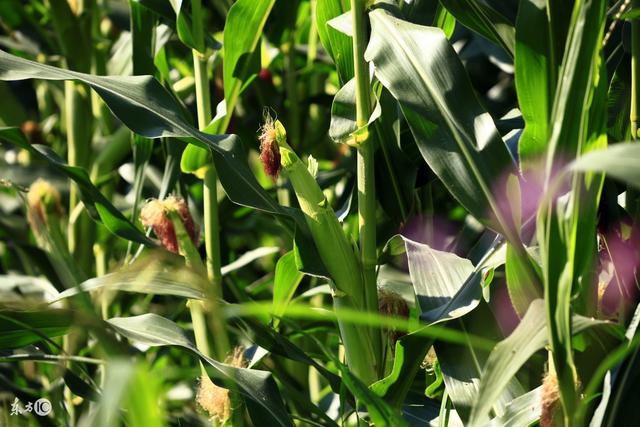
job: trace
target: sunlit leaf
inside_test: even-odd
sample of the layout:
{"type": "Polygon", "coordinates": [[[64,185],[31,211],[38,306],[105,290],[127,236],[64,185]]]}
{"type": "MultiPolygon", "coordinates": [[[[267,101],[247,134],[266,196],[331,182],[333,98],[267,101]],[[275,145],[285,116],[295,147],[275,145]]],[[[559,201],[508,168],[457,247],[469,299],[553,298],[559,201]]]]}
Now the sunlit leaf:
{"type": "Polygon", "coordinates": [[[478,102],[462,64],[440,29],[420,26],[396,19],[386,12],[378,9],[370,13],[372,28],[372,36],[365,56],[375,64],[375,75],[399,102],[423,157],[449,190],[474,216],[490,226],[507,233],[511,225],[509,216],[504,213],[506,196],[501,180],[505,179],[513,169],[513,161],[490,116],[478,102]],[[430,46],[430,54],[425,56],[422,48],[426,45],[430,46]],[[414,75],[410,80],[406,75],[414,75]]]}

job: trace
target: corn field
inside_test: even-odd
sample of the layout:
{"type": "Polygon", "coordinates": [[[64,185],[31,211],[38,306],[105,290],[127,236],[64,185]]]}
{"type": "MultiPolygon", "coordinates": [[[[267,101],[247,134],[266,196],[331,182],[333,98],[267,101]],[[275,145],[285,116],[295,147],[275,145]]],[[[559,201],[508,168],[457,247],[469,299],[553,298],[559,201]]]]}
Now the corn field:
{"type": "Polygon", "coordinates": [[[221,426],[452,426],[631,426],[640,423],[640,100],[640,0],[0,0],[0,426],[112,427],[221,426]]]}

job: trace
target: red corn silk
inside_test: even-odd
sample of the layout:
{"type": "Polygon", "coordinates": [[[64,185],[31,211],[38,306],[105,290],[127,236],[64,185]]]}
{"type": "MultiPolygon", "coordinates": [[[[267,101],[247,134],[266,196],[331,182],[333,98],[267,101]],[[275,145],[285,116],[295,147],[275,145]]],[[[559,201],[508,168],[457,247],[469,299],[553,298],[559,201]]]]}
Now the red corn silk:
{"type": "Polygon", "coordinates": [[[260,157],[265,173],[270,176],[273,180],[277,179],[281,166],[281,156],[276,138],[276,131],[272,120],[267,120],[261,131],[260,140],[260,157]]]}
{"type": "Polygon", "coordinates": [[[171,252],[178,253],[179,246],[176,235],[174,226],[169,217],[169,212],[173,211],[177,212],[186,230],[195,245],[197,242],[197,232],[194,223],[184,199],[180,197],[171,196],[162,201],[155,199],[150,200],[142,209],[140,215],[140,220],[144,226],[151,227],[163,246],[171,252]]]}

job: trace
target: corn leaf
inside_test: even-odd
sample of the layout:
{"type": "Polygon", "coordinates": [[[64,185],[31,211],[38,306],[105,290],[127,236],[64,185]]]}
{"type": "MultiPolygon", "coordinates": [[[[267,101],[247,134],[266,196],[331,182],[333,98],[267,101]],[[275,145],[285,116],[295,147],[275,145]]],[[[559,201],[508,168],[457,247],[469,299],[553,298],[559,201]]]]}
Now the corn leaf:
{"type": "MultiPolygon", "coordinates": [[[[538,212],[537,235],[540,246],[549,326],[550,344],[556,367],[565,415],[572,418],[579,395],[575,386],[576,368],[573,359],[571,321],[572,310],[589,314],[595,310],[595,290],[590,287],[593,279],[591,262],[597,250],[595,228],[599,195],[603,181],[588,176],[573,178],[571,195],[568,200],[555,203],[549,200],[543,202],[538,212]],[[578,302],[572,308],[572,293],[579,288],[583,288],[578,302]]],[[[552,128],[546,154],[546,179],[550,180],[559,162],[571,160],[606,142],[604,122],[605,112],[601,97],[606,95],[606,87],[603,81],[605,71],[600,52],[605,21],[605,5],[599,1],[576,2],[551,115],[552,128]],[[595,100],[595,106],[591,109],[591,100],[595,100]]]]}
{"type": "Polygon", "coordinates": [[[505,213],[506,197],[504,186],[501,182],[513,171],[513,161],[490,116],[482,107],[475,96],[468,78],[460,61],[441,30],[412,24],[393,17],[383,10],[377,9],[370,13],[372,28],[372,35],[365,57],[374,63],[376,76],[398,101],[423,157],[442,182],[464,207],[485,224],[499,231],[510,233],[512,227],[510,215],[505,213]],[[431,49],[428,55],[424,55],[424,45],[431,49]],[[408,80],[407,75],[415,76],[408,80]]]}
{"type": "Polygon", "coordinates": [[[552,62],[551,51],[550,31],[545,0],[522,0],[520,4],[516,26],[516,43],[515,80],[519,104],[525,123],[525,128],[520,138],[518,147],[520,163],[523,170],[534,166],[534,161],[544,154],[548,141],[550,118],[557,71],[552,62]]]}
{"type": "Polygon", "coordinates": [[[213,368],[213,378],[222,381],[228,381],[238,387],[238,392],[265,410],[264,414],[269,414],[271,420],[262,420],[270,425],[293,426],[291,419],[283,405],[281,395],[270,372],[234,367],[214,360],[201,353],[174,322],[154,314],[143,315],[125,318],[114,318],[107,320],[119,333],[131,340],[151,346],[178,346],[188,349],[213,368]]]}
{"type": "MultiPolygon", "coordinates": [[[[246,161],[246,154],[238,137],[234,135],[213,135],[201,132],[190,125],[180,113],[181,109],[172,96],[152,76],[125,76],[119,77],[97,76],[65,70],[23,59],[0,51],[0,80],[44,79],[49,80],[76,80],[84,82],[96,90],[116,116],[133,131],[148,138],[167,137],[179,137],[202,148],[211,149],[219,178],[229,198],[236,203],[275,214],[292,218],[298,228],[307,229],[299,210],[281,207],[258,183],[246,161]]],[[[122,218],[118,218],[104,202],[104,198],[89,193],[88,200],[100,201],[98,212],[102,214],[107,211],[119,221],[113,225],[124,237],[135,241],[149,243],[148,239],[135,235],[131,228],[122,224],[122,218]]],[[[314,251],[304,245],[305,251],[314,251]]]]}
{"type": "Polygon", "coordinates": [[[59,171],[71,178],[78,185],[83,203],[94,220],[101,222],[112,233],[122,238],[144,244],[153,246],[155,244],[137,228],[115,207],[100,192],[92,183],[86,171],[80,167],[69,166],[65,162],[46,146],[29,144],[22,132],[17,128],[0,128],[0,139],[6,140],[19,147],[27,150],[34,155],[46,160],[59,171]]]}
{"type": "Polygon", "coordinates": [[[74,322],[73,314],[69,310],[53,309],[48,310],[28,311],[20,311],[0,310],[0,349],[11,349],[20,348],[33,343],[60,336],[65,335],[74,322]]]}
{"type": "Polygon", "coordinates": [[[606,149],[593,151],[586,154],[578,159],[570,165],[571,169],[584,172],[596,172],[606,174],[609,178],[614,178],[634,187],[640,189],[640,156],[640,145],[636,144],[615,144],[606,149]]]}
{"type": "MultiPolygon", "coordinates": [[[[224,57],[223,69],[224,91],[225,97],[219,106],[213,121],[207,127],[205,132],[211,134],[218,134],[226,132],[240,94],[248,85],[258,72],[257,63],[254,59],[263,30],[270,12],[276,0],[237,0],[229,11],[225,24],[223,53],[224,57]]],[[[198,146],[190,145],[185,149],[181,162],[181,167],[183,171],[202,175],[209,163],[209,152],[198,146]]]]}
{"type": "Polygon", "coordinates": [[[274,313],[274,324],[277,328],[279,321],[279,317],[286,311],[286,307],[292,299],[304,275],[297,268],[294,251],[289,251],[278,260],[275,271],[273,295],[274,313]]]}
{"type": "MultiPolygon", "coordinates": [[[[487,416],[495,400],[515,374],[534,353],[542,349],[548,344],[549,340],[544,300],[536,300],[529,307],[527,312],[518,326],[511,335],[496,345],[484,367],[477,397],[468,424],[472,426],[483,425],[488,420],[487,416]]],[[[593,327],[603,327],[615,334],[619,335],[620,331],[616,329],[616,325],[608,322],[574,315],[572,322],[573,326],[573,333],[576,334],[593,327]]]]}
{"type": "Polygon", "coordinates": [[[507,244],[505,270],[508,290],[511,302],[515,310],[519,317],[524,316],[531,302],[536,299],[542,297],[542,290],[537,282],[532,282],[526,269],[537,262],[530,259],[524,259],[516,253],[511,244],[507,244]]]}
{"type": "Polygon", "coordinates": [[[476,271],[471,261],[451,253],[433,249],[427,245],[404,238],[411,279],[421,311],[421,317],[431,323],[441,322],[462,316],[475,308],[479,303],[481,295],[480,283],[482,274],[476,271]]]}
{"type": "Polygon", "coordinates": [[[510,56],[514,57],[515,45],[515,33],[512,22],[506,17],[488,4],[487,2],[480,0],[440,0],[440,2],[455,18],[458,22],[485,37],[504,49],[510,56]]]}
{"type": "Polygon", "coordinates": [[[183,272],[179,274],[175,271],[168,272],[156,266],[142,269],[131,269],[127,271],[116,272],[87,280],[76,287],[68,289],[50,299],[48,303],[51,303],[74,296],[82,292],[92,292],[106,287],[111,291],[119,291],[159,295],[170,295],[201,300],[205,299],[204,291],[192,284],[202,279],[191,272],[183,272]]]}
{"type": "Polygon", "coordinates": [[[316,3],[316,19],[319,38],[323,46],[334,62],[336,66],[341,84],[343,85],[352,78],[354,74],[352,42],[350,37],[328,25],[328,21],[341,15],[349,10],[349,1],[343,0],[323,0],[316,3]]]}

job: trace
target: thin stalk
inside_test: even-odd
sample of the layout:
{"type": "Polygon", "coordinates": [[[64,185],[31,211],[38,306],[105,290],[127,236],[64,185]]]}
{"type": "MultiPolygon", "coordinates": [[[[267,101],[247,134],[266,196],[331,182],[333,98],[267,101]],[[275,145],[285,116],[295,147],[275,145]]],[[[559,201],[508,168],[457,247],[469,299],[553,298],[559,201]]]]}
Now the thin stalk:
{"type": "MultiPolygon", "coordinates": [[[[374,163],[374,149],[367,130],[364,134],[364,140],[358,141],[357,172],[359,226],[360,260],[363,269],[365,308],[369,311],[378,311],[378,305],[376,274],[377,255],[376,236],[376,205],[374,163]]],[[[356,122],[358,129],[365,127],[371,114],[371,91],[367,61],[363,60],[366,41],[365,14],[365,0],[351,0],[351,9],[353,32],[353,43],[354,65],[356,84],[356,122]]],[[[373,359],[379,362],[382,356],[381,332],[371,331],[372,344],[374,349],[373,359]]],[[[378,369],[382,369],[382,364],[377,362],[378,369]]]]}
{"type": "MultiPolygon", "coordinates": [[[[220,316],[219,301],[222,297],[222,282],[220,248],[220,232],[217,193],[217,174],[215,168],[212,163],[208,168],[204,178],[204,225],[206,260],[206,275],[213,286],[206,290],[211,307],[212,320],[211,325],[215,338],[216,353],[219,360],[224,360],[230,350],[230,345],[224,322],[220,316]]],[[[207,69],[208,61],[208,56],[205,52],[204,34],[202,19],[193,19],[193,34],[200,51],[194,49],[192,53],[193,57],[198,123],[200,130],[205,129],[212,117],[211,108],[211,99],[207,69]]],[[[202,330],[206,340],[206,325],[204,313],[201,308],[190,308],[194,329],[202,330]]],[[[192,11],[194,18],[202,18],[201,7],[201,0],[192,0],[192,11]]],[[[192,302],[192,306],[200,305],[200,303],[192,302]]]]}
{"type": "MultiPolygon", "coordinates": [[[[207,290],[207,294],[211,296],[212,311],[217,311],[218,302],[222,297],[222,282],[220,248],[220,235],[217,190],[217,174],[214,166],[210,164],[204,178],[204,225],[206,260],[206,274],[212,286],[207,290]]],[[[202,85],[202,79],[206,80],[206,75],[200,67],[206,67],[206,61],[198,53],[196,61],[196,52],[194,51],[194,63],[201,64],[195,68],[201,70],[195,74],[200,77],[196,81],[196,87],[199,123],[205,123],[201,128],[206,127],[206,116],[210,114],[209,102],[204,103],[209,97],[208,81],[202,85]]],[[[220,361],[224,360],[230,349],[229,341],[224,324],[219,321],[214,313],[214,318],[212,324],[216,338],[216,353],[220,361]]],[[[203,316],[203,313],[195,312],[196,316],[203,316]]],[[[196,326],[194,322],[194,330],[196,326]]]]}
{"type": "Polygon", "coordinates": [[[288,43],[287,44],[285,60],[286,68],[286,72],[285,76],[286,82],[286,90],[288,105],[288,113],[289,121],[288,125],[289,141],[292,146],[300,148],[302,144],[300,137],[300,114],[298,94],[296,78],[295,59],[296,54],[295,49],[295,23],[291,29],[288,43]]]}
{"type": "MultiPolygon", "coordinates": [[[[69,288],[80,284],[83,276],[77,269],[72,256],[68,250],[66,244],[62,230],[62,225],[60,219],[49,215],[47,231],[45,231],[45,238],[48,242],[48,249],[50,254],[50,258],[54,260],[53,264],[56,270],[65,272],[64,277],[71,281],[69,288]]],[[[69,387],[65,385],[63,394],[68,414],[70,427],[75,425],[75,406],[73,400],[73,393],[69,387]]],[[[63,350],[65,354],[70,355],[74,354],[74,339],[77,333],[69,333],[63,337],[63,350]]],[[[72,364],[68,360],[65,365],[68,369],[72,364]]],[[[68,301],[64,304],[69,308],[71,303],[68,301]]]]}
{"type": "MultiPolygon", "coordinates": [[[[220,249],[220,236],[217,191],[217,174],[213,165],[209,165],[204,178],[204,225],[207,273],[209,279],[213,284],[213,294],[220,299],[222,293],[221,287],[222,283],[220,249]]],[[[193,56],[197,111],[199,128],[203,130],[208,124],[211,119],[211,99],[207,69],[208,57],[193,49],[193,56]]],[[[194,23],[194,37],[203,37],[201,23],[194,23]]],[[[200,0],[194,0],[192,5],[195,14],[200,8],[200,0]]]]}
{"type": "MultiPolygon", "coordinates": [[[[96,243],[93,248],[94,250],[94,255],[96,259],[96,277],[104,276],[107,272],[107,251],[105,243],[96,243]]],[[[100,305],[101,317],[103,320],[107,320],[109,316],[109,303],[113,296],[113,291],[111,291],[107,288],[103,288],[100,292],[99,296],[100,300],[100,305]]],[[[103,388],[106,381],[106,365],[104,365],[98,371],[99,386],[103,388]]]]}
{"type": "MultiPolygon", "coordinates": [[[[213,318],[213,334],[216,338],[214,341],[217,356],[222,361],[229,352],[230,347],[225,327],[224,319],[221,312],[218,299],[214,297],[212,298],[207,298],[206,303],[204,301],[190,300],[186,303],[189,309],[195,338],[196,348],[205,355],[211,357],[212,353],[209,344],[207,330],[206,312],[211,313],[213,318]]],[[[186,230],[178,213],[174,211],[170,211],[169,216],[174,226],[176,237],[179,243],[180,251],[186,261],[201,277],[205,277],[207,272],[206,268],[203,264],[199,254],[186,230]]],[[[202,362],[200,362],[201,372],[204,377],[208,375],[202,362]]],[[[217,427],[219,422],[214,421],[212,426],[217,427]]]]}
{"type": "MultiPolygon", "coordinates": [[[[86,171],[90,166],[90,156],[91,134],[90,126],[91,106],[85,87],[71,81],[65,81],[65,112],[67,139],[67,156],[69,165],[83,167],[86,171]]],[[[74,221],[70,221],[68,229],[68,243],[69,251],[73,254],[80,269],[88,273],[91,271],[91,260],[93,240],[93,225],[89,217],[84,213],[74,221]]],[[[78,187],[73,183],[70,188],[69,201],[69,212],[73,212],[80,200],[78,187]]]]}
{"type": "Polygon", "coordinates": [[[307,66],[312,66],[315,61],[317,57],[318,45],[318,41],[319,37],[318,34],[317,21],[317,0],[310,0],[310,9],[311,13],[310,20],[310,25],[308,39],[307,62],[307,66]]]}
{"type": "MultiPolygon", "coordinates": [[[[203,182],[204,191],[203,198],[205,246],[206,256],[206,275],[212,285],[206,289],[207,299],[210,307],[205,307],[200,301],[190,301],[190,307],[196,342],[200,340],[206,343],[206,331],[207,323],[204,309],[207,308],[211,316],[211,326],[213,334],[216,338],[214,342],[218,359],[223,362],[230,350],[229,340],[218,302],[222,299],[222,284],[219,215],[217,193],[217,174],[213,163],[208,166],[203,182]]],[[[206,52],[201,9],[201,0],[192,0],[193,32],[196,45],[200,48],[192,51],[193,56],[198,124],[200,130],[204,130],[212,119],[211,100],[207,68],[209,57],[206,52]]],[[[232,420],[242,416],[241,411],[233,411],[232,420]]],[[[218,427],[218,421],[214,420],[213,426],[218,427]]],[[[242,421],[237,421],[236,425],[243,425],[242,421]]],[[[200,263],[199,254],[194,254],[200,263]]],[[[229,397],[235,402],[235,397],[229,397]]],[[[207,375],[203,367],[203,374],[207,375]]]]}
{"type": "Polygon", "coordinates": [[[198,122],[199,127],[201,130],[205,128],[211,119],[211,101],[207,69],[208,57],[193,49],[194,76],[196,92],[196,99],[198,122]]]}
{"type": "Polygon", "coordinates": [[[209,279],[213,284],[212,293],[218,298],[222,298],[222,279],[221,268],[219,216],[217,198],[217,174],[215,168],[212,166],[207,169],[204,179],[204,206],[205,240],[206,258],[207,274],[209,279]]]}
{"type": "MultiPolygon", "coordinates": [[[[310,3],[311,14],[310,19],[310,25],[308,37],[307,60],[307,68],[311,69],[317,59],[318,53],[319,39],[317,23],[317,0],[311,0],[310,3]]],[[[306,115],[307,118],[304,123],[303,131],[305,135],[324,135],[324,127],[323,111],[321,107],[318,103],[313,102],[309,104],[306,115]]],[[[323,93],[324,87],[324,81],[322,75],[313,72],[308,78],[308,83],[305,97],[306,96],[311,98],[323,93]]],[[[315,139],[305,139],[305,144],[314,144],[319,140],[315,139]]]]}
{"type": "MultiPolygon", "coordinates": [[[[315,368],[310,368],[308,372],[309,396],[312,403],[317,404],[320,402],[322,394],[321,395],[322,387],[321,380],[319,372],[315,368]]],[[[324,296],[321,294],[313,296],[310,300],[310,307],[323,307],[323,300],[324,296]]],[[[312,288],[315,286],[318,280],[316,277],[312,277],[311,282],[312,288]]]]}
{"type": "Polygon", "coordinates": [[[374,151],[371,144],[366,144],[358,147],[357,164],[357,175],[358,197],[360,257],[363,271],[364,281],[365,304],[368,310],[373,311],[378,311],[378,303],[376,279],[377,252],[376,241],[376,207],[375,190],[374,167],[374,151]]]}
{"type": "Polygon", "coordinates": [[[354,70],[356,82],[356,120],[358,127],[365,126],[371,113],[371,92],[367,62],[364,59],[364,52],[366,43],[365,12],[365,0],[351,0],[353,35],[354,70]]]}
{"type": "MultiPolygon", "coordinates": [[[[191,300],[187,303],[190,311],[196,346],[202,353],[210,357],[212,353],[209,346],[207,335],[207,322],[206,322],[203,304],[201,301],[191,300]]],[[[207,373],[203,368],[203,374],[207,373]]]]}
{"type": "MultiPolygon", "coordinates": [[[[205,316],[205,309],[213,315],[213,334],[216,338],[215,343],[217,354],[223,354],[222,361],[228,353],[229,349],[229,345],[223,318],[222,318],[217,298],[207,298],[207,306],[202,301],[194,300],[188,300],[188,306],[190,310],[196,343],[196,348],[208,356],[212,355],[208,341],[207,334],[207,324],[205,316]]],[[[180,252],[184,257],[188,265],[192,267],[202,278],[206,277],[206,268],[203,264],[199,254],[186,230],[178,213],[171,210],[168,214],[174,226],[176,238],[179,243],[180,252]]]]}
{"type": "MultiPolygon", "coordinates": [[[[96,277],[104,276],[107,272],[107,254],[105,245],[102,243],[95,243],[93,249],[94,255],[96,259],[96,277]]],[[[106,289],[101,290],[101,315],[103,320],[106,320],[108,317],[108,306],[110,298],[110,292],[106,289]]]]}

